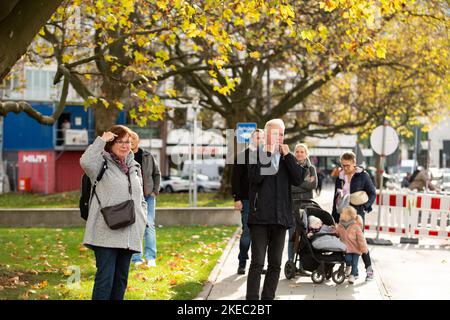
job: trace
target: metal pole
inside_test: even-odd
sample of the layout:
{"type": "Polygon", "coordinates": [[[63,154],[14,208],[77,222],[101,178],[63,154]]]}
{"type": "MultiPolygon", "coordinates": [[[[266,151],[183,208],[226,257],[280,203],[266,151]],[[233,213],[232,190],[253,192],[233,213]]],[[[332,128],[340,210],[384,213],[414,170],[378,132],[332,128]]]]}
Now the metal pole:
{"type": "Polygon", "coordinates": [[[3,116],[0,116],[0,180],[1,178],[0,185],[0,193],[3,193],[4,191],[4,187],[3,183],[4,179],[4,176],[6,176],[6,170],[4,170],[3,161],[3,116]]]}
{"type": "Polygon", "coordinates": [[[193,206],[197,208],[197,167],[196,169],[197,152],[197,105],[194,105],[194,129],[193,141],[194,145],[193,164],[193,206]]]}
{"type": "Polygon", "coordinates": [[[367,243],[375,245],[392,245],[392,242],[390,240],[380,239],[379,236],[381,220],[381,207],[383,203],[383,180],[384,164],[385,150],[386,130],[387,122],[385,121],[383,125],[382,136],[382,145],[380,157],[380,174],[379,183],[380,181],[379,188],[379,196],[378,213],[377,234],[375,239],[367,239],[367,243]]]}
{"type": "Polygon", "coordinates": [[[267,106],[270,113],[271,110],[271,98],[270,81],[270,64],[271,63],[267,62],[268,63],[267,74],[267,85],[266,83],[267,89],[267,106]]]}
{"type": "MultiPolygon", "coordinates": [[[[431,159],[430,151],[431,145],[431,140],[429,136],[429,131],[428,133],[428,145],[427,156],[426,171],[430,178],[431,180],[431,174],[429,170],[431,159]]],[[[425,189],[427,193],[429,190],[429,179],[426,179],[426,184],[425,189]]]]}
{"type": "Polygon", "coordinates": [[[381,209],[383,198],[382,199],[383,183],[384,162],[385,152],[385,145],[386,127],[386,123],[383,124],[382,139],[382,152],[380,156],[380,169],[379,188],[380,192],[379,193],[380,197],[379,195],[378,215],[377,232],[376,241],[379,241],[379,233],[381,217],[381,209]]]}
{"type": "Polygon", "coordinates": [[[415,129],[414,147],[413,162],[413,173],[417,168],[418,156],[417,151],[418,153],[418,127],[416,124],[415,129]]]}
{"type": "MultiPolygon", "coordinates": [[[[189,171],[189,206],[192,207],[192,140],[190,136],[189,138],[189,164],[190,162],[189,171]]],[[[189,133],[191,136],[191,129],[189,133]]]]}

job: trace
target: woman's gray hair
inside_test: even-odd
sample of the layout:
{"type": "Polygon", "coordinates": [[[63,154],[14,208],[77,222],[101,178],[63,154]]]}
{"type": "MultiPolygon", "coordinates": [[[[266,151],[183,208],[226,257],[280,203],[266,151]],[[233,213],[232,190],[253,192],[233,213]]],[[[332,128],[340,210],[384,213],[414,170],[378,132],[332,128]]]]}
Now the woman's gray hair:
{"type": "Polygon", "coordinates": [[[309,150],[306,144],[302,143],[298,143],[295,147],[294,152],[298,149],[296,148],[300,148],[300,147],[304,149],[306,153],[307,157],[309,154],[309,150]]]}
{"type": "Polygon", "coordinates": [[[270,119],[265,125],[264,130],[267,131],[271,126],[276,125],[280,126],[284,133],[285,127],[284,123],[282,119],[270,119]]]}

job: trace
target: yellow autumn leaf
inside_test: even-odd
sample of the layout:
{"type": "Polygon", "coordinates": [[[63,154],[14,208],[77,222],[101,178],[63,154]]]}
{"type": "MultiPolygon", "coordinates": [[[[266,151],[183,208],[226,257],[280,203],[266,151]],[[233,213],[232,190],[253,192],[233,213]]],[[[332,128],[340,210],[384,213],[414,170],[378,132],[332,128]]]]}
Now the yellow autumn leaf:
{"type": "Polygon", "coordinates": [[[116,106],[119,110],[123,110],[124,104],[119,101],[116,102],[116,106]]]}
{"type": "Polygon", "coordinates": [[[169,96],[170,97],[172,98],[177,96],[177,94],[175,90],[173,89],[169,89],[171,88],[165,90],[165,91],[169,96]]]}
{"type": "Polygon", "coordinates": [[[255,59],[259,59],[261,56],[260,52],[256,51],[254,51],[250,53],[250,57],[251,57],[255,59]]]}

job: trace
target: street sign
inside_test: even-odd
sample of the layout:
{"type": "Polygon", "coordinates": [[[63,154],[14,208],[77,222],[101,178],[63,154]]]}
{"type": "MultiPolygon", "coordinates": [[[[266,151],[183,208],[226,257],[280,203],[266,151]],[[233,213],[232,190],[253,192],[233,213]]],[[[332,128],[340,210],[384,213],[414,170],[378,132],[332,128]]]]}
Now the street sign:
{"type": "Polygon", "coordinates": [[[257,124],[255,123],[237,123],[236,127],[236,131],[237,143],[250,143],[251,133],[257,129],[257,124]]]}
{"type": "MultiPolygon", "coordinates": [[[[373,150],[380,155],[380,161],[377,170],[380,173],[379,178],[379,190],[380,200],[383,196],[383,176],[382,171],[384,167],[384,160],[386,156],[392,154],[397,148],[399,143],[399,139],[395,129],[389,126],[385,124],[377,127],[372,133],[370,139],[371,145],[373,150]]],[[[379,245],[392,245],[392,241],[379,238],[381,215],[381,201],[379,206],[378,204],[378,215],[377,234],[375,239],[368,238],[366,239],[368,244],[379,245]]]]}
{"type": "Polygon", "coordinates": [[[372,133],[370,139],[372,149],[378,154],[384,156],[390,155],[390,154],[394,153],[397,148],[399,143],[399,139],[395,129],[389,126],[385,126],[381,125],[376,128],[372,133]]]}

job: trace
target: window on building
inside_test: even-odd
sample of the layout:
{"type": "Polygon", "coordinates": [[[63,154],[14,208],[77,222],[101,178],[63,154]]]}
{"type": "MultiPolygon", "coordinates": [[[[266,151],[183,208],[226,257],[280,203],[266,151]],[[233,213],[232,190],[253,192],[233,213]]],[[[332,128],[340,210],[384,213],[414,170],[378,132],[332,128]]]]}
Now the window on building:
{"type": "Polygon", "coordinates": [[[57,86],[53,85],[53,79],[56,71],[51,70],[27,69],[26,72],[25,98],[25,99],[29,100],[50,101],[54,100],[56,98],[57,86]]]}

